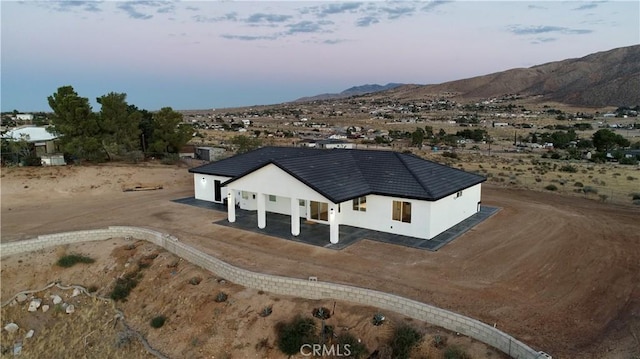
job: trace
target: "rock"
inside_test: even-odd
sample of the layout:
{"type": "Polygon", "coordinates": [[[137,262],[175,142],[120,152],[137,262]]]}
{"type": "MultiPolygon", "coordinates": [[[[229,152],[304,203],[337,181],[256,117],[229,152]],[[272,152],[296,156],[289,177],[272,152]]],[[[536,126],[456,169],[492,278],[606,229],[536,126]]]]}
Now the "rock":
{"type": "Polygon", "coordinates": [[[26,333],[25,338],[26,339],[32,338],[34,334],[34,330],[32,329],[30,330],[26,333]]]}
{"type": "Polygon", "coordinates": [[[28,310],[30,312],[35,312],[40,307],[42,300],[40,299],[34,299],[30,302],[28,310]]]}
{"type": "Polygon", "coordinates": [[[75,308],[74,305],[68,305],[65,310],[67,314],[70,314],[75,312],[75,308]]]}
{"type": "Polygon", "coordinates": [[[75,297],[79,295],[81,292],[78,288],[74,288],[73,292],[71,296],[71,297],[75,297]]]}
{"type": "Polygon", "coordinates": [[[47,312],[49,310],[50,306],[48,305],[42,305],[41,310],[42,308],[42,312],[47,312]]]}
{"type": "Polygon", "coordinates": [[[52,295],[51,297],[53,301],[53,304],[58,304],[62,302],[62,298],[60,296],[56,295],[52,295]]]}
{"type": "Polygon", "coordinates": [[[16,300],[19,302],[25,302],[28,298],[26,294],[22,293],[21,293],[16,296],[16,300]]]}
{"type": "Polygon", "coordinates": [[[12,323],[7,324],[4,328],[8,333],[12,333],[16,332],[19,328],[20,327],[16,324],[12,322],[12,323]]]}

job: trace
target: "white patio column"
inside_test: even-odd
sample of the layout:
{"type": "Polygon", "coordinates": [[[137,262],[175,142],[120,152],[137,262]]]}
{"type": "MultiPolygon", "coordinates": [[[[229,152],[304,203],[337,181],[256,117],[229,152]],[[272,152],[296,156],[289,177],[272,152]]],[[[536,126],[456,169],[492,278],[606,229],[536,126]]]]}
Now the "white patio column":
{"type": "Polygon", "coordinates": [[[235,208],[236,210],[235,201],[235,190],[233,190],[229,188],[228,190],[227,197],[227,205],[228,217],[228,221],[232,223],[236,221],[236,217],[235,208]]]}
{"type": "Polygon", "coordinates": [[[257,210],[258,228],[263,229],[266,227],[266,219],[265,198],[265,194],[261,193],[257,193],[257,210]]]}
{"type": "Polygon", "coordinates": [[[296,198],[291,197],[293,198],[290,198],[291,212],[291,231],[292,235],[297,236],[300,234],[300,219],[299,200],[296,198]]]}
{"type": "Polygon", "coordinates": [[[330,207],[329,214],[330,236],[330,242],[333,244],[337,244],[339,241],[339,226],[338,222],[336,218],[336,212],[337,212],[334,207],[330,207]]]}

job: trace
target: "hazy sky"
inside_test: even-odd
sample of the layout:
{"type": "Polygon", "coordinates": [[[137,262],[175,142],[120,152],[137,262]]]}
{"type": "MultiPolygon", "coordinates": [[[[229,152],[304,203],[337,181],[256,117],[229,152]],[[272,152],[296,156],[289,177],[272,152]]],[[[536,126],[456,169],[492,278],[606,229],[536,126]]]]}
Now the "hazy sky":
{"type": "Polygon", "coordinates": [[[62,86],[71,84],[82,97],[88,97],[97,111],[96,97],[112,92],[126,93],[128,102],[148,111],[170,106],[176,109],[203,109],[279,103],[328,92],[339,92],[353,86],[373,83],[384,84],[391,82],[426,84],[438,83],[587,55],[592,53],[640,43],[640,1],[555,2],[499,1],[494,2],[474,1],[375,1],[371,2],[251,1],[104,1],[18,2],[1,0],[1,111],[50,111],[46,98],[62,86]]]}

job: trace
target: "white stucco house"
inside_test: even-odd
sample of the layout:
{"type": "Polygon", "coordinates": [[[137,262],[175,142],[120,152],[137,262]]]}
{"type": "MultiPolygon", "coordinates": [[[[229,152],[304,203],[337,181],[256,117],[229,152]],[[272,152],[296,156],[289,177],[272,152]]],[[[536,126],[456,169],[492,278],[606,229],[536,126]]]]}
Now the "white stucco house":
{"type": "Polygon", "coordinates": [[[196,199],[226,204],[228,221],[235,222],[237,208],[257,212],[257,226],[262,229],[267,226],[266,213],[271,212],[291,216],[291,235],[299,236],[301,219],[329,226],[330,243],[339,243],[339,225],[346,225],[419,238],[429,240],[478,212],[481,204],[481,183],[485,181],[485,177],[429,161],[410,154],[386,151],[347,149],[330,149],[266,147],[188,170],[194,175],[194,190],[196,199]]]}

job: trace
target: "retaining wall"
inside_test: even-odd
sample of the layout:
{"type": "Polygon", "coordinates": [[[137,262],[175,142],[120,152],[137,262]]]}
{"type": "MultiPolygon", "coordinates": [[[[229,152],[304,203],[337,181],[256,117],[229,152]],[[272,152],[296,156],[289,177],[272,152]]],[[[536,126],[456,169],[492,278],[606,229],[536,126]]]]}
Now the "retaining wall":
{"type": "Polygon", "coordinates": [[[314,281],[263,274],[235,267],[214,257],[189,246],[171,235],[139,227],[112,226],[106,229],[90,230],[41,235],[34,239],[0,244],[0,257],[43,249],[49,247],[72,243],[128,237],[145,240],[162,247],[180,257],[234,283],[247,287],[278,294],[287,295],[310,299],[334,299],[352,302],[388,310],[460,333],[492,346],[517,359],[530,359],[541,358],[542,355],[511,336],[493,327],[471,318],[413,300],[391,294],[363,288],[320,281],[314,281]]]}

